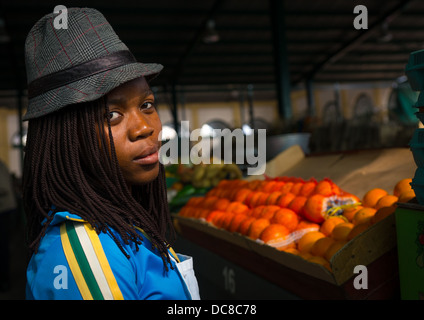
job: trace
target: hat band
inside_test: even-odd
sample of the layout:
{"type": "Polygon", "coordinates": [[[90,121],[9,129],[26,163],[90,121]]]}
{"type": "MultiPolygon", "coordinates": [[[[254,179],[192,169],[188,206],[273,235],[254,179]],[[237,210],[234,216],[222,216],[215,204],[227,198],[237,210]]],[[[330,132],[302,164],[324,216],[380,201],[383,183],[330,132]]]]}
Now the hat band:
{"type": "Polygon", "coordinates": [[[91,60],[81,64],[59,71],[49,74],[34,80],[28,86],[28,98],[30,99],[54,89],[62,87],[77,81],[121,66],[137,62],[135,58],[130,51],[126,50],[122,51],[119,51],[103,57],[91,60]]]}

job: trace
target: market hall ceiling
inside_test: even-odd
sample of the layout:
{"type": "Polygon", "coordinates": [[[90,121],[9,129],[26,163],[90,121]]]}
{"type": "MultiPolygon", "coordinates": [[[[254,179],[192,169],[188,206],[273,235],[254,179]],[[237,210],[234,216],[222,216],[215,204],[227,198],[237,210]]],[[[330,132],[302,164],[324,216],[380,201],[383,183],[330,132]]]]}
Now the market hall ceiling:
{"type": "Polygon", "coordinates": [[[14,90],[27,87],[24,64],[24,43],[26,35],[34,23],[44,15],[53,11],[55,6],[61,4],[70,7],[93,7],[102,12],[139,61],[162,63],[165,67],[161,76],[154,80],[155,85],[165,86],[180,85],[275,84],[278,76],[282,71],[293,86],[311,80],[316,83],[392,81],[403,75],[410,52],[424,48],[424,1],[374,0],[353,1],[339,0],[309,0],[281,1],[276,8],[274,0],[201,0],[108,1],[104,0],[74,2],[2,0],[0,11],[0,90],[14,90]],[[353,13],[357,4],[366,6],[368,29],[356,30],[353,23],[358,14],[353,13]],[[204,34],[211,31],[217,33],[209,33],[209,39],[204,34]],[[284,30],[279,35],[274,30],[284,30]]]}

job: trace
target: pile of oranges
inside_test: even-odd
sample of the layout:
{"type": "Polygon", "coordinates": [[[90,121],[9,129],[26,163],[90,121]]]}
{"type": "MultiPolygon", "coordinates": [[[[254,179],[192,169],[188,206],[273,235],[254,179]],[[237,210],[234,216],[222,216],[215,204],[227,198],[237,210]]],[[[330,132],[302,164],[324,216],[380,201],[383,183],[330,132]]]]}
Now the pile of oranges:
{"type": "Polygon", "coordinates": [[[308,181],[296,178],[281,177],[278,179],[261,181],[229,180],[223,180],[203,197],[192,197],[179,213],[180,216],[202,219],[218,228],[241,234],[254,240],[259,240],[280,250],[297,255],[311,262],[321,264],[331,272],[330,261],[332,256],[348,242],[371,226],[394,212],[397,202],[406,202],[415,197],[414,193],[410,185],[411,179],[404,179],[395,184],[392,195],[380,188],[371,189],[364,196],[360,203],[355,196],[347,194],[331,181],[327,179],[319,182],[312,179],[308,181]],[[321,213],[310,220],[306,213],[309,200],[313,208],[318,206],[309,199],[324,197],[330,198],[336,196],[346,195],[353,198],[352,205],[344,208],[341,215],[322,217],[321,213]],[[317,216],[320,220],[313,221],[317,216]]]}

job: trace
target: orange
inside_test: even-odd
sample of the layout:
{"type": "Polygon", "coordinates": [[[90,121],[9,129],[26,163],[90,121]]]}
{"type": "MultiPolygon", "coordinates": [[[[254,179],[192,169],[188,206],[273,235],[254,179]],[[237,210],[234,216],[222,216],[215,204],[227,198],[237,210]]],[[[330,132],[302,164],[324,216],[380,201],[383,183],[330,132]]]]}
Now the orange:
{"type": "Polygon", "coordinates": [[[204,198],[203,206],[204,208],[213,209],[216,201],[220,199],[216,196],[209,196],[204,198]]]}
{"type": "Polygon", "coordinates": [[[404,192],[412,190],[412,188],[410,184],[412,181],[412,179],[410,178],[406,178],[401,180],[395,185],[393,192],[393,196],[394,195],[398,197],[404,192]]]}
{"type": "Polygon", "coordinates": [[[376,223],[382,220],[395,212],[396,208],[395,206],[391,206],[389,207],[385,207],[381,208],[378,210],[377,211],[371,219],[371,223],[375,224],[376,223]]]}
{"type": "Polygon", "coordinates": [[[233,217],[234,219],[235,214],[230,212],[226,212],[225,215],[226,216],[222,219],[220,227],[224,229],[227,229],[230,225],[232,221],[233,217]]]}
{"type": "Polygon", "coordinates": [[[276,211],[280,210],[281,208],[281,207],[273,205],[268,205],[262,210],[260,218],[264,218],[270,220],[272,219],[276,211]]]}
{"type": "Polygon", "coordinates": [[[350,208],[344,209],[343,211],[343,215],[347,220],[351,222],[354,216],[359,210],[363,208],[363,206],[359,205],[358,206],[350,208]]]}
{"type": "Polygon", "coordinates": [[[243,188],[239,190],[238,190],[236,194],[235,193],[234,201],[240,202],[244,203],[244,202],[249,194],[253,191],[247,188],[243,188]]]}
{"type": "Polygon", "coordinates": [[[266,207],[267,206],[262,205],[260,206],[258,206],[252,209],[251,214],[252,217],[256,218],[260,218],[262,214],[262,213],[266,207]]]}
{"type": "Polygon", "coordinates": [[[247,236],[251,238],[252,239],[258,239],[260,235],[265,228],[270,225],[270,221],[267,219],[260,218],[258,219],[257,219],[251,223],[248,231],[247,236]]]}
{"type": "Polygon", "coordinates": [[[321,180],[323,181],[319,181],[316,186],[313,193],[316,194],[320,194],[324,196],[329,196],[333,194],[332,187],[331,183],[327,180],[321,180]]]}
{"type": "Polygon", "coordinates": [[[256,202],[256,206],[261,205],[266,205],[267,200],[270,195],[271,194],[267,193],[264,192],[258,199],[256,202]]]}
{"type": "Polygon", "coordinates": [[[238,232],[243,235],[247,235],[249,229],[252,222],[256,220],[254,217],[246,217],[245,219],[241,221],[238,230],[238,232]]]}
{"type": "Polygon", "coordinates": [[[314,263],[319,264],[323,266],[328,270],[331,272],[332,271],[329,263],[326,259],[320,256],[313,256],[307,259],[307,261],[314,263]]]}
{"type": "Polygon", "coordinates": [[[287,207],[296,196],[292,193],[289,192],[281,196],[278,200],[277,206],[278,205],[283,208],[287,207]]]}
{"type": "Polygon", "coordinates": [[[314,231],[319,231],[320,225],[306,220],[301,220],[296,228],[296,230],[309,229],[310,229],[314,231]]]}
{"type": "Polygon", "coordinates": [[[305,182],[300,190],[298,195],[308,197],[313,193],[315,188],[317,184],[317,182],[313,180],[305,182]]]}
{"type": "Polygon", "coordinates": [[[234,201],[232,202],[230,202],[230,203],[226,210],[227,212],[238,213],[245,213],[249,210],[248,206],[240,202],[234,201]]]}
{"type": "Polygon", "coordinates": [[[213,210],[215,211],[212,211],[207,215],[205,219],[209,222],[213,222],[213,218],[214,220],[218,215],[222,215],[226,212],[218,210],[213,210]]]}
{"type": "Polygon", "coordinates": [[[281,188],[279,191],[283,194],[285,194],[289,193],[291,189],[294,184],[293,182],[286,182],[281,188]]]}
{"type": "Polygon", "coordinates": [[[290,191],[292,193],[296,195],[299,195],[300,191],[304,184],[303,182],[295,182],[290,191]]]}
{"type": "Polygon", "coordinates": [[[337,241],[341,241],[346,239],[350,231],[353,229],[354,225],[353,223],[346,222],[338,224],[334,227],[332,232],[331,237],[337,241]]]}
{"type": "Polygon", "coordinates": [[[362,223],[354,226],[350,232],[349,233],[346,239],[349,241],[356,237],[356,236],[360,234],[370,227],[372,225],[371,221],[367,221],[369,222],[362,223]]]}
{"type": "Polygon", "coordinates": [[[309,197],[308,197],[303,208],[303,211],[304,217],[310,221],[318,223],[322,223],[324,221],[324,217],[325,211],[327,207],[328,198],[320,194],[315,194],[309,197]]]}
{"type": "Polygon", "coordinates": [[[298,256],[299,256],[304,259],[307,260],[311,258],[312,256],[313,255],[308,252],[299,252],[298,256]]]}
{"type": "Polygon", "coordinates": [[[353,225],[357,225],[368,221],[373,217],[377,210],[373,208],[367,207],[360,209],[355,215],[352,220],[353,225]]]}
{"type": "Polygon", "coordinates": [[[398,201],[398,197],[393,195],[385,195],[378,201],[375,207],[377,210],[383,207],[388,207],[393,205],[398,201]]]}
{"type": "Polygon", "coordinates": [[[308,198],[307,198],[303,196],[296,196],[290,203],[288,207],[290,209],[294,211],[295,213],[300,214],[301,214],[303,208],[308,198]]]}
{"type": "Polygon", "coordinates": [[[299,250],[294,247],[290,247],[290,248],[283,249],[282,251],[296,255],[299,255],[300,251],[299,253],[299,250]]]}
{"type": "Polygon", "coordinates": [[[312,231],[305,234],[299,239],[298,244],[298,250],[302,253],[307,253],[309,252],[316,241],[321,238],[324,238],[325,236],[324,234],[318,231],[312,231]]]}
{"type": "Polygon", "coordinates": [[[282,195],[282,193],[278,191],[275,191],[271,193],[267,199],[266,204],[267,205],[278,205],[278,201],[279,199],[282,195]]]}
{"type": "Polygon", "coordinates": [[[317,240],[312,247],[310,251],[310,253],[316,256],[320,256],[323,257],[325,253],[328,249],[335,241],[335,240],[329,237],[324,237],[317,240]]]}
{"type": "Polygon", "coordinates": [[[286,208],[281,208],[275,212],[273,217],[271,220],[272,223],[276,223],[281,224],[288,228],[291,231],[295,230],[299,223],[299,217],[293,210],[286,208]]]}
{"type": "Polygon", "coordinates": [[[289,229],[282,225],[278,224],[270,224],[262,231],[259,237],[259,239],[265,242],[265,243],[272,242],[276,242],[284,240],[290,233],[289,229]]]}
{"type": "Polygon", "coordinates": [[[335,241],[328,249],[324,255],[324,258],[329,262],[334,255],[336,253],[348,242],[346,241],[335,241]]]}
{"type": "Polygon", "coordinates": [[[270,180],[272,181],[266,181],[266,182],[263,187],[262,190],[264,192],[268,193],[272,192],[272,191],[274,187],[277,183],[277,181],[270,180]]]}
{"type": "Polygon", "coordinates": [[[225,211],[230,204],[230,201],[228,199],[224,198],[220,198],[215,202],[214,207],[215,210],[225,211]]]}
{"type": "Polygon", "coordinates": [[[248,204],[251,208],[255,207],[258,200],[264,193],[259,191],[254,191],[256,192],[252,192],[253,194],[248,204]]]}
{"type": "Polygon", "coordinates": [[[345,220],[339,217],[335,216],[334,217],[330,217],[323,222],[320,228],[320,232],[327,236],[331,235],[332,232],[335,226],[341,223],[347,222],[345,220]]]}
{"type": "Polygon", "coordinates": [[[408,190],[410,191],[405,191],[400,194],[398,202],[405,203],[409,202],[411,200],[416,197],[415,192],[414,190],[408,190]]]}
{"type": "Polygon", "coordinates": [[[230,224],[227,229],[231,232],[236,232],[240,226],[241,222],[246,218],[246,215],[239,213],[237,214],[235,214],[230,224]]]}
{"type": "Polygon", "coordinates": [[[379,199],[388,194],[387,191],[380,188],[374,188],[370,190],[364,195],[362,202],[362,205],[365,207],[375,207],[379,199]]]}

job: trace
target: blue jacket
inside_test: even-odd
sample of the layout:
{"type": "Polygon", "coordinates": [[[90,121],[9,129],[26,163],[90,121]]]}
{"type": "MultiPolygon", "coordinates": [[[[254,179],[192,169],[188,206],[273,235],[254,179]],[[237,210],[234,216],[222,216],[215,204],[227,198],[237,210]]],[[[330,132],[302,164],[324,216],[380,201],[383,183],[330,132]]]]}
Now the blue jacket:
{"type": "Polygon", "coordinates": [[[101,233],[97,235],[90,225],[82,220],[79,216],[66,212],[57,212],[40,243],[37,253],[33,255],[27,268],[27,276],[26,295],[27,299],[69,299],[151,299],[180,300],[191,299],[191,295],[184,279],[176,265],[178,258],[172,259],[173,269],[166,271],[161,256],[144,234],[140,231],[144,241],[137,252],[134,242],[126,245],[118,233],[112,231],[120,242],[130,258],[125,256],[109,234],[101,233]]]}

